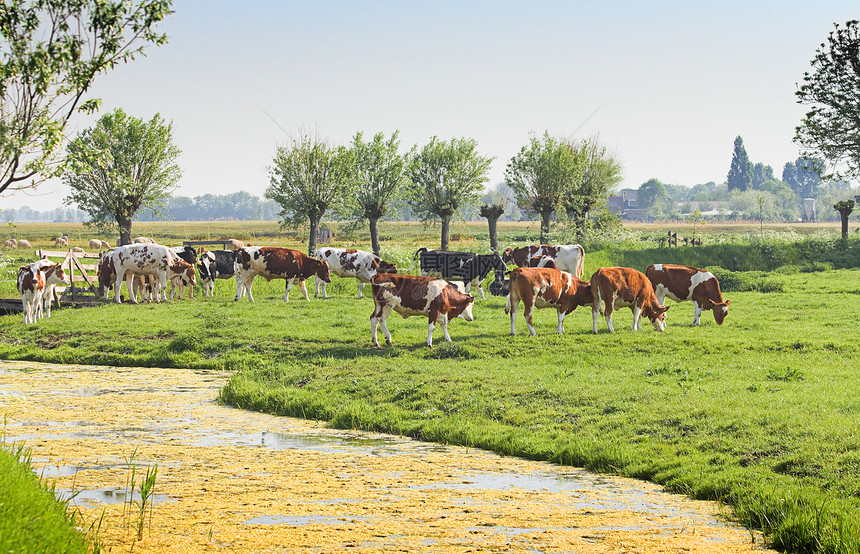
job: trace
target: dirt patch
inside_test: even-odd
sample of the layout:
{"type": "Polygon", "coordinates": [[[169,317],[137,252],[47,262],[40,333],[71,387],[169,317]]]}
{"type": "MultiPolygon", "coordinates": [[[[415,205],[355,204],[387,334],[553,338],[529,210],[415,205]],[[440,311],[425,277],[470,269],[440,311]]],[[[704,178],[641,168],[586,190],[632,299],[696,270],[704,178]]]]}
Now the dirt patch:
{"type": "Polygon", "coordinates": [[[25,440],[46,476],[56,479],[57,489],[83,491],[75,500],[88,522],[106,513],[101,532],[102,542],[114,552],[130,551],[135,540],[123,510],[128,457],[136,450],[137,464],[158,464],[155,507],[142,541],[134,544],[134,552],[340,552],[416,551],[437,552],[669,552],[734,553],[763,551],[748,531],[723,523],[718,505],[662,493],[658,487],[638,481],[601,477],[579,470],[500,456],[472,449],[448,447],[382,435],[331,430],[317,423],[238,410],[215,404],[212,400],[225,375],[174,369],[55,366],[25,362],[0,362],[0,410],[7,415],[7,440],[25,440]]]}

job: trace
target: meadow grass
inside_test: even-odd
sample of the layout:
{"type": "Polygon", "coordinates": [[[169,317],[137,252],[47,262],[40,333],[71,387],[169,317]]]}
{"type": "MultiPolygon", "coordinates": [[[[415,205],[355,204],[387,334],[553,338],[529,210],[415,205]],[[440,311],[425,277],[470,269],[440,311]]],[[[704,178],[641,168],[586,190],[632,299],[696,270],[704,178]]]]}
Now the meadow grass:
{"type": "Polygon", "coordinates": [[[0,435],[0,552],[43,552],[88,553],[99,550],[98,545],[77,528],[78,522],[77,513],[69,509],[68,501],[58,501],[53,486],[34,473],[29,450],[20,444],[8,444],[0,435]]]}
{"type": "MultiPolygon", "coordinates": [[[[860,552],[860,397],[855,374],[860,352],[855,336],[860,316],[860,271],[810,259],[799,266],[782,263],[807,247],[784,243],[771,260],[782,269],[768,272],[725,272],[724,293],[732,302],[726,324],[718,327],[706,311],[701,328],[690,327],[694,312],[691,303],[672,305],[667,332],[657,334],[647,323],[643,332],[633,333],[630,311],[615,312],[616,334],[609,335],[602,317],[593,336],[590,310],[581,308],[567,317],[564,336],[555,334],[556,312],[542,309],[535,316],[538,337],[529,337],[522,318],[517,323],[519,335],[511,337],[502,297],[476,301],[475,322],[454,321],[449,328],[454,342],[446,345],[437,331],[434,349],[425,348],[426,318],[389,319],[394,346],[373,349],[369,335],[370,299],[356,300],[355,280],[333,279],[327,298],[305,301],[295,287],[287,304],[283,302],[283,281],[254,282],[255,303],[233,301],[235,281],[217,281],[215,298],[201,297],[163,305],[103,305],[95,308],[54,310],[53,317],[34,326],[22,326],[20,314],[0,317],[0,357],[52,362],[229,369],[235,373],[220,393],[220,401],[239,407],[327,421],[333,426],[381,431],[449,444],[459,444],[650,480],[692,497],[725,501],[743,524],[764,530],[772,546],[794,552],[860,552]]],[[[695,249],[649,248],[591,250],[586,259],[586,275],[601,266],[636,264],[673,261],[695,249]]],[[[392,260],[409,265],[415,244],[384,244],[392,260]]],[[[755,260],[759,246],[753,241],[736,252],[755,260]]],[[[818,253],[826,256],[855,245],[850,240],[818,253]]]]}

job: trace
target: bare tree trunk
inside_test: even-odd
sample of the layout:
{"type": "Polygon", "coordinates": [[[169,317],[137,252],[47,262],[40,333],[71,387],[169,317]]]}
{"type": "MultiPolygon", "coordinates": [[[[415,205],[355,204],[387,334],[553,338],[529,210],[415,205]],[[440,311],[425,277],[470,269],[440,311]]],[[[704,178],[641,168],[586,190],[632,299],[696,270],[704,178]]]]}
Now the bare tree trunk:
{"type": "Polygon", "coordinates": [[[488,219],[489,235],[491,248],[494,252],[498,252],[497,225],[498,220],[504,212],[504,206],[497,204],[491,205],[483,204],[480,209],[480,215],[488,219]]]}
{"type": "Polygon", "coordinates": [[[451,216],[442,216],[442,222],[441,250],[448,250],[449,237],[450,229],[451,216]]]}
{"type": "Polygon", "coordinates": [[[840,209],[839,211],[841,218],[841,231],[843,239],[848,237],[848,226],[849,216],[853,210],[849,208],[847,209],[840,209]]]}
{"type": "Polygon", "coordinates": [[[551,217],[553,212],[548,210],[541,213],[541,219],[540,240],[541,244],[545,244],[549,242],[549,237],[551,217]]]}
{"type": "Polygon", "coordinates": [[[319,235],[319,229],[320,219],[312,217],[309,219],[310,225],[310,230],[308,242],[308,255],[312,257],[315,255],[318,233],[319,235]]]}
{"type": "Polygon", "coordinates": [[[369,223],[372,248],[373,253],[377,256],[380,256],[380,246],[378,236],[378,230],[377,226],[378,222],[378,218],[369,218],[369,223]]]}

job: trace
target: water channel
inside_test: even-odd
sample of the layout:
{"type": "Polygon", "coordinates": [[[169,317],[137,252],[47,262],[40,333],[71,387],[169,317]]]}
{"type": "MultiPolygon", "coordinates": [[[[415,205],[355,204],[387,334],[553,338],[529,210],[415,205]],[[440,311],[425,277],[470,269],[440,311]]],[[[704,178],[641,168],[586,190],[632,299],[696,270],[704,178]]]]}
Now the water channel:
{"type": "Polygon", "coordinates": [[[591,474],[582,470],[500,456],[479,450],[426,443],[386,435],[328,429],[321,423],[266,415],[219,405],[213,400],[227,376],[222,373],[176,369],[95,367],[0,361],[0,410],[6,417],[6,442],[22,441],[31,449],[39,473],[55,482],[59,494],[74,495],[72,502],[89,522],[106,513],[100,532],[102,543],[115,551],[156,552],[578,552],[686,552],[715,553],[763,552],[761,537],[725,520],[726,508],[665,493],[650,483],[591,474]],[[131,504],[126,483],[133,463],[138,477],[148,467],[158,466],[153,509],[142,541],[135,543],[126,509],[131,504]]]}

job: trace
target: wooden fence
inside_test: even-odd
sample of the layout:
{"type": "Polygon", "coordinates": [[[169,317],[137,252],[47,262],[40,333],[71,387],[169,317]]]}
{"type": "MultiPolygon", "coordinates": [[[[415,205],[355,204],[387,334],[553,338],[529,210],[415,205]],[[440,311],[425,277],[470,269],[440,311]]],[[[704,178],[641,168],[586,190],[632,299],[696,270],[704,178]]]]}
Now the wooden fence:
{"type": "Polygon", "coordinates": [[[58,304],[62,301],[80,302],[85,301],[94,301],[98,299],[97,287],[98,283],[97,278],[99,253],[75,252],[71,249],[67,251],[51,251],[39,249],[35,252],[38,259],[57,258],[62,258],[60,265],[70,279],[70,286],[55,288],[55,298],[58,304]],[[94,259],[95,263],[87,262],[94,259]],[[86,286],[79,286],[82,282],[86,286]]]}

